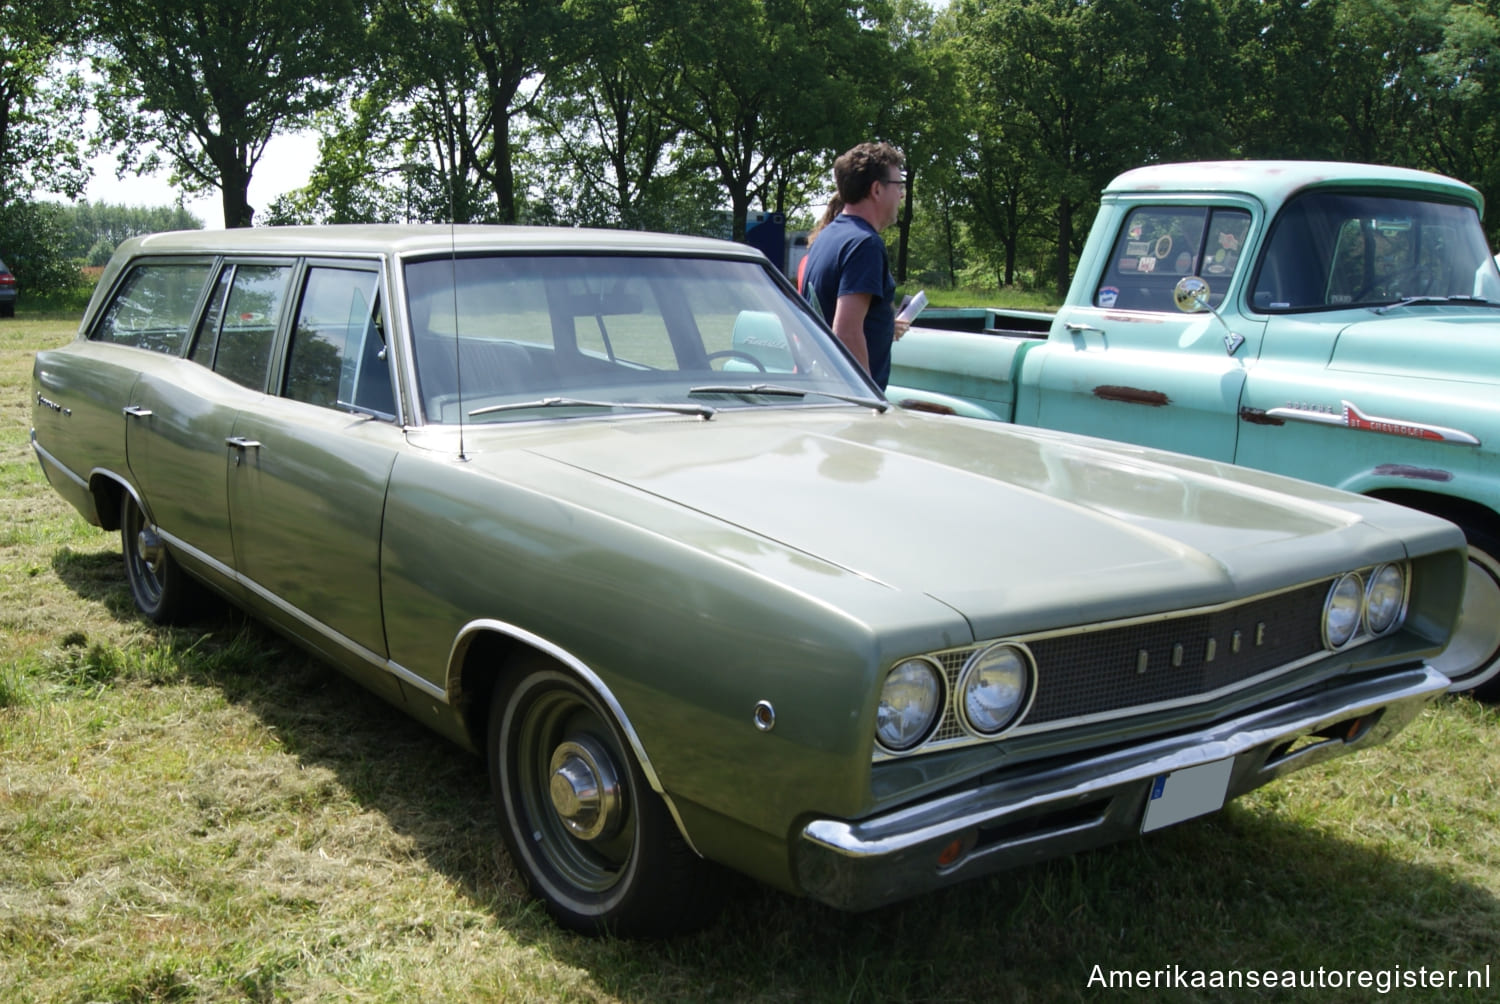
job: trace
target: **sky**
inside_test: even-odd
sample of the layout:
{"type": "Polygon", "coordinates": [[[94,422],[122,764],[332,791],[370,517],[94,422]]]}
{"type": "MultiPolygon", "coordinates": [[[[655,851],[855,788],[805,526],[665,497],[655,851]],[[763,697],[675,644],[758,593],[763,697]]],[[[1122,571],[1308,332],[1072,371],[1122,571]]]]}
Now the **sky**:
{"type": "MultiPolygon", "coordinates": [[[[249,190],[249,203],[260,217],[279,195],[303,187],[307,182],[318,155],[316,134],[308,132],[274,137],[252,174],[249,190]]],[[[168,181],[168,171],[164,169],[155,175],[143,177],[128,174],[124,179],[116,179],[114,155],[104,155],[92,161],[93,175],[86,191],[88,201],[148,207],[174,206],[180,194],[168,181]]],[[[193,196],[185,202],[186,209],[201,219],[208,228],[220,228],[224,225],[219,191],[215,189],[205,196],[193,196]]]]}

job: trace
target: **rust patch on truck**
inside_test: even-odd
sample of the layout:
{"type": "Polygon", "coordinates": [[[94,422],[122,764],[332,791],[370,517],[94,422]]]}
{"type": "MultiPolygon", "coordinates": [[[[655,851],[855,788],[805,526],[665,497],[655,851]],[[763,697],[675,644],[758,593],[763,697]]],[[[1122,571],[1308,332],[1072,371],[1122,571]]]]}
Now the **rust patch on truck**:
{"type": "Polygon", "coordinates": [[[1093,394],[1096,398],[1124,403],[1137,404],[1155,407],[1162,407],[1170,404],[1170,399],[1162,392],[1115,385],[1102,385],[1093,388],[1093,394]]]}
{"type": "Polygon", "coordinates": [[[1454,476],[1451,472],[1439,469],[1431,469],[1399,464],[1383,464],[1374,468],[1374,473],[1378,475],[1425,481],[1446,482],[1453,480],[1454,476]]]}

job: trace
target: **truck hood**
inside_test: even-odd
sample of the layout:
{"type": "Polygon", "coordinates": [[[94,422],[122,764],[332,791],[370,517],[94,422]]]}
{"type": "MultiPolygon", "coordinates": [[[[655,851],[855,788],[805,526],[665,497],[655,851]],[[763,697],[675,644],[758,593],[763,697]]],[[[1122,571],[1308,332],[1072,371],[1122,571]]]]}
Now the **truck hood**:
{"type": "MultiPolygon", "coordinates": [[[[980,638],[1038,626],[1038,615],[1077,623],[1228,601],[1404,554],[1395,536],[1363,521],[1341,492],[1294,483],[1305,495],[1286,494],[1255,482],[1295,483],[1183,458],[1183,467],[1156,462],[1146,450],[984,422],[893,413],[885,415],[771,409],[724,413],[710,422],[670,419],[602,423],[507,444],[549,461],[549,492],[570,483],[579,505],[615,516],[623,489],[637,520],[641,493],[671,508],[653,505],[653,529],[739,564],[754,564],[759,548],[743,546],[746,533],[859,576],[880,588],[924,594],[962,613],[980,638]]],[[[523,465],[505,448],[475,458],[503,478],[523,465]]]]}
{"type": "Polygon", "coordinates": [[[1500,309],[1452,306],[1417,306],[1394,309],[1383,315],[1349,324],[1339,334],[1330,363],[1330,369],[1397,376],[1405,380],[1420,377],[1454,382],[1495,385],[1500,377],[1500,309]]]}

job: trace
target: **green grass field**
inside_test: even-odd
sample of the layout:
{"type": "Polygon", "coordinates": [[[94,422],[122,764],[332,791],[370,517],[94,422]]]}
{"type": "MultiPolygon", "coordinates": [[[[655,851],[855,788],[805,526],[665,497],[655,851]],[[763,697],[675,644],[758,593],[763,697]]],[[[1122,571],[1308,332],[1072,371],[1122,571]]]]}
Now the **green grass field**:
{"type": "Polygon", "coordinates": [[[45,485],[28,443],[32,354],[71,338],[77,316],[31,317],[0,321],[0,1002],[391,1001],[1071,1001],[1076,1000],[1495,1001],[1500,981],[1500,713],[1466,699],[1441,702],[1391,745],[1285,780],[1212,816],[1103,851],[1003,874],[867,915],[847,915],[747,884],[709,931],[665,944],[586,940],[559,932],[526,897],[499,844],[481,764],[232,612],[220,611],[187,628],[158,629],[135,615],[122,574],[118,538],[89,527],[45,485]],[[1261,987],[1227,990],[1166,985],[1252,976],[1261,987]],[[1123,989],[1114,970],[1156,980],[1156,989],[1123,989]],[[1466,988],[1467,971],[1489,968],[1489,988],[1466,988]],[[1458,971],[1458,988],[1434,988],[1432,972],[1458,971]],[[1265,972],[1315,985],[1265,988],[1265,972]]]}

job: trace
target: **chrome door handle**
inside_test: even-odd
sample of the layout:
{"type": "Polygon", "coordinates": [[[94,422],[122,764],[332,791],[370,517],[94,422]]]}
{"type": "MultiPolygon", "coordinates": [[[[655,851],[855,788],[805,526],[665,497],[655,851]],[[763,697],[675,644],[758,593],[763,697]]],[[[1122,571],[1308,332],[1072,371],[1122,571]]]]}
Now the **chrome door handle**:
{"type": "Polygon", "coordinates": [[[122,408],[123,414],[130,417],[139,418],[151,417],[152,413],[150,409],[137,405],[132,405],[122,408]]]}
{"type": "Polygon", "coordinates": [[[244,451],[250,449],[260,449],[261,443],[252,439],[234,436],[228,437],[225,441],[227,445],[240,451],[244,451]]]}

